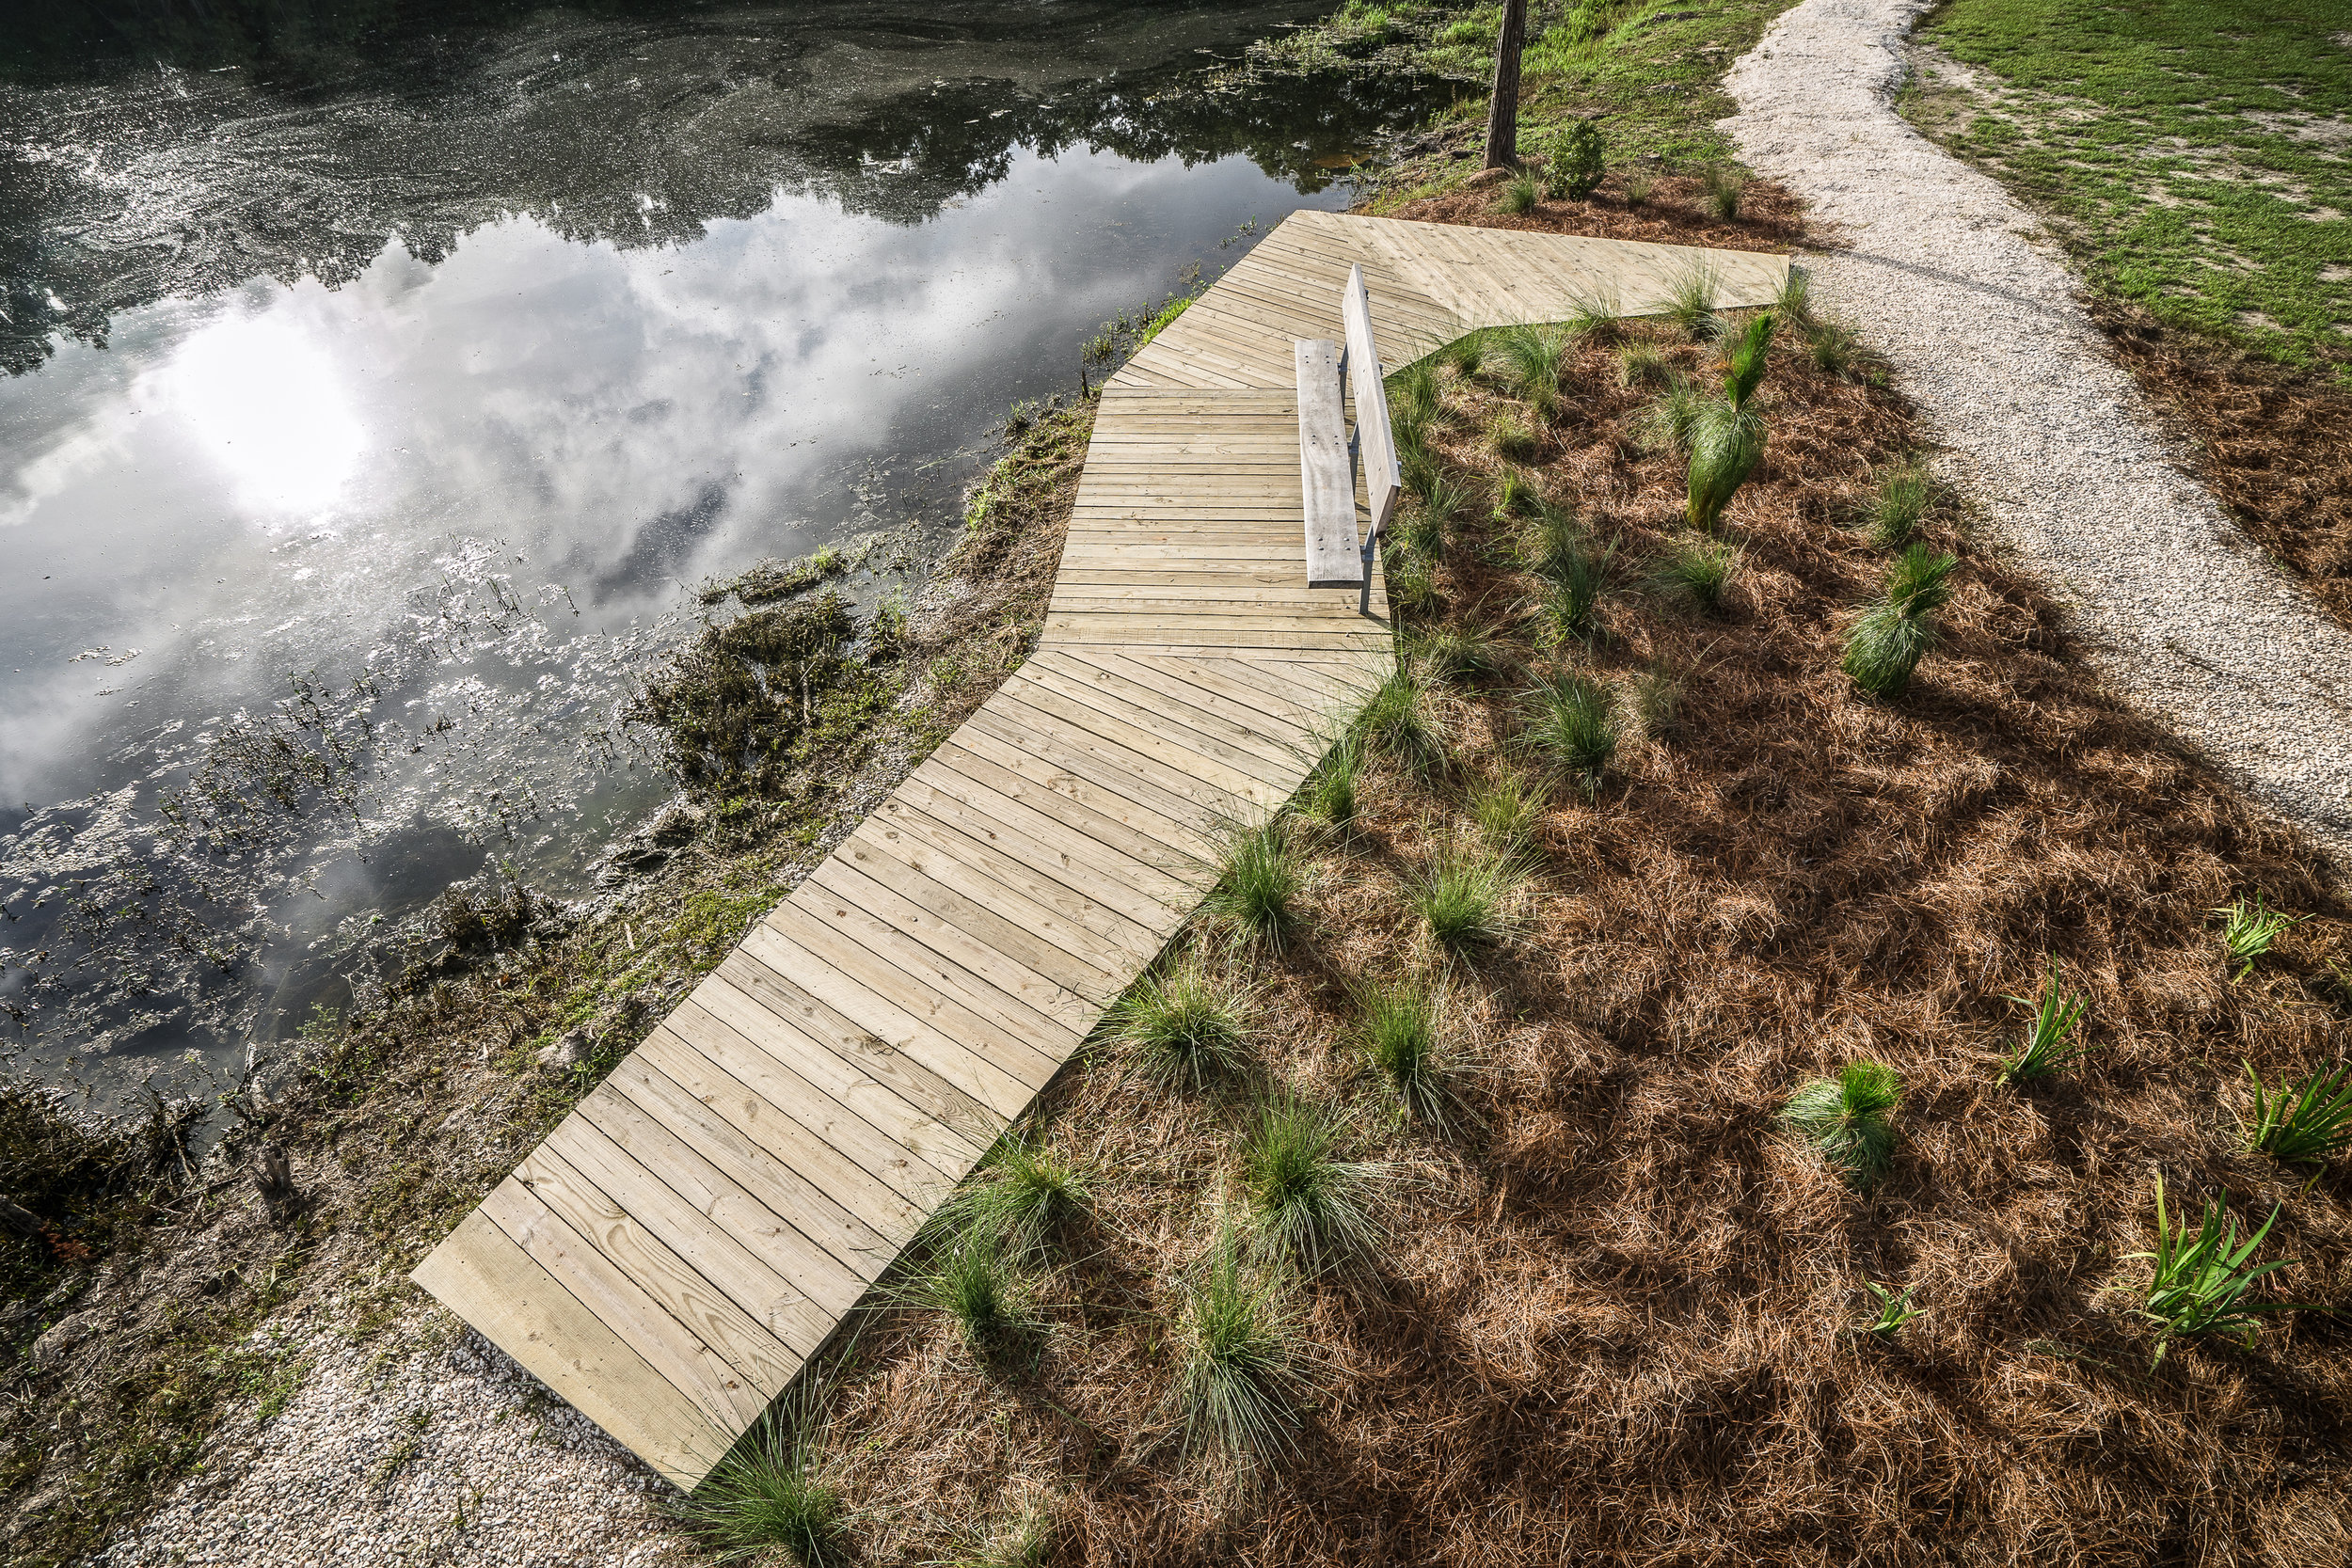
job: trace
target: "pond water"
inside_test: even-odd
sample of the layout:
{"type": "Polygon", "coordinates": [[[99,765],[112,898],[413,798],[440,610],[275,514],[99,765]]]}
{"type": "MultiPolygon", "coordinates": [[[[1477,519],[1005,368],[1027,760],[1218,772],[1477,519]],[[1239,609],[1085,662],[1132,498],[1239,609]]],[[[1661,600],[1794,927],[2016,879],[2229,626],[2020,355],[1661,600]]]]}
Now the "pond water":
{"type": "Polygon", "coordinates": [[[671,793],[618,718],[644,672],[694,626],[696,584],[831,541],[888,532],[901,572],[933,560],[1009,403],[1074,389],[1082,342],[1108,318],[1216,271],[1290,209],[1346,203],[1333,174],[1380,129],[1426,110],[1414,85],[1348,77],[1214,89],[1202,71],[1317,6],[823,3],[725,8],[353,4],[294,8],[228,0],[207,8],[56,6],[0,49],[0,1004],[10,1062],[111,1108],[235,1078],[252,1043],[282,1039],[315,1005],[341,1006],[385,928],[493,863],[570,895],[600,846],[671,793]]]}

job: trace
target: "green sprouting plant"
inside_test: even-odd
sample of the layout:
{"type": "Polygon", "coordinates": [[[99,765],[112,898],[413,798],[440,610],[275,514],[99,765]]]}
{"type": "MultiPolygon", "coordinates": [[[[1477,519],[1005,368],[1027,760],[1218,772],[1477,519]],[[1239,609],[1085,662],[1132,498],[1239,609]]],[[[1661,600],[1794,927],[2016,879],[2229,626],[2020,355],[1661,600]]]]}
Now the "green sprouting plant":
{"type": "Polygon", "coordinates": [[[1588,795],[1596,792],[1613,761],[1623,736],[1613,697],[1606,687],[1581,673],[1565,670],[1538,680],[1526,696],[1530,711],[1525,732],[1527,741],[1553,766],[1581,784],[1588,795]]]}
{"type": "Polygon", "coordinates": [[[1009,1133],[998,1142],[986,1171],[959,1192],[943,1212],[957,1223],[993,1241],[1009,1259],[1022,1259],[1041,1255],[1060,1227],[1089,1209],[1093,1196],[1086,1169],[1067,1154],[1025,1134],[1009,1133]]]}
{"type": "Polygon", "coordinates": [[[1865,611],[1849,633],[1840,666],[1863,691],[1881,697],[1898,696],[1906,689],[1918,663],[1939,638],[1935,612],[1949,599],[1948,575],[1956,564],[1955,558],[1915,544],[1891,566],[1883,599],[1865,611]]]}
{"type": "Polygon", "coordinates": [[[1497,346],[1514,391],[1528,404],[1539,420],[1549,420],[1557,404],[1568,341],[1565,335],[1553,328],[1532,325],[1508,327],[1501,333],[1497,346]]]}
{"type": "Polygon", "coordinates": [[[1702,171],[1702,205],[1707,214],[1720,221],[1737,221],[1747,183],[1747,175],[1734,165],[1711,164],[1702,171]]]}
{"type": "Polygon", "coordinates": [[[1492,515],[1497,521],[1528,515],[1534,513],[1541,500],[1541,493],[1535,483],[1524,470],[1514,468],[1505,471],[1497,488],[1492,515]]]}
{"type": "Polygon", "coordinates": [[[1436,839],[1421,865],[1404,874],[1403,898],[1431,940],[1449,952],[1460,953],[1504,942],[1515,927],[1527,873],[1519,857],[1476,839],[1448,836],[1436,839]]]}
{"type": "Polygon", "coordinates": [[[1038,1322],[1026,1287],[1003,1245],[981,1226],[966,1223],[944,1237],[932,1253],[911,1273],[898,1293],[902,1304],[940,1312],[953,1320],[967,1348],[984,1362],[1033,1331],[1038,1322]]]}
{"type": "Polygon", "coordinates": [[[1661,393],[1634,416],[1634,435],[1641,445],[1650,451],[1672,451],[1688,456],[1708,401],[1705,394],[1681,372],[1664,367],[1661,393]]]}
{"type": "Polygon", "coordinates": [[[816,1442],[805,1422],[790,1421],[771,1411],[691,1495],[671,1506],[671,1513],[714,1552],[714,1561],[734,1562],[763,1557],[780,1548],[804,1568],[827,1568],[851,1560],[845,1527],[848,1509],[840,1489],[823,1478],[818,1466],[816,1442]]]}
{"type": "Polygon", "coordinates": [[[1395,432],[1402,490],[1409,496],[1425,499],[1443,475],[1444,466],[1437,451],[1427,442],[1425,431],[1417,426],[1399,426],[1395,432]]]}
{"type": "Polygon", "coordinates": [[[1487,677],[1499,673],[1506,665],[1503,655],[1492,633],[1482,623],[1474,621],[1463,626],[1443,627],[1411,639],[1409,646],[1416,664],[1434,680],[1448,684],[1487,677]]]}
{"type": "Polygon", "coordinates": [[[1995,1082],[2012,1085],[2050,1076],[2073,1065],[2091,1049],[2090,1043],[2075,1038],[2088,1006],[2085,997],[2063,990],[2058,968],[2054,964],[2035,998],[2010,995],[2006,999],[2035,1008],[2035,1016],[2016,1054],[2005,1061],[1995,1082]]]}
{"type": "Polygon", "coordinates": [[[1297,801],[1300,815],[1319,826],[1333,829],[1344,828],[1353,822],[1358,809],[1361,772],[1365,757],[1365,743],[1360,733],[1350,728],[1334,740],[1303,788],[1297,801]]]}
{"type": "Polygon", "coordinates": [[[1488,420],[1486,433],[1488,443],[1499,456],[1514,461],[1525,461],[1534,457],[1539,449],[1539,437],[1524,420],[1509,410],[1498,410],[1488,420]]]}
{"type": "Polygon", "coordinates": [[[1814,369],[1842,381],[1873,381],[1875,359],[1857,332],[1851,326],[1839,321],[1817,320],[1804,333],[1806,354],[1814,369]]]}
{"type": "Polygon", "coordinates": [[[1298,923],[1296,903],[1308,881],[1305,861],[1286,818],[1276,816],[1258,824],[1237,826],[1228,832],[1221,877],[1202,904],[1211,916],[1238,941],[1259,943],[1279,953],[1298,923]]]}
{"type": "Polygon", "coordinates": [[[1666,670],[1652,666],[1636,678],[1631,692],[1633,716],[1641,733],[1653,739],[1665,739],[1676,732],[1682,692],[1681,681],[1666,670]]]}
{"type": "Polygon", "coordinates": [[[1599,607],[1614,566],[1617,540],[1597,548],[1581,531],[1564,533],[1548,546],[1536,572],[1543,584],[1537,602],[1547,634],[1556,641],[1588,641],[1600,631],[1599,607]]]}
{"type": "Polygon", "coordinates": [[[1397,531],[1398,542],[1420,562],[1433,565],[1443,559],[1448,533],[1470,502],[1468,486],[1453,477],[1441,475],[1430,485],[1425,496],[1406,509],[1397,531]]]}
{"type": "Polygon", "coordinates": [[[1692,342],[1711,341],[1722,335],[1723,324],[1716,312],[1716,301],[1720,295],[1720,278],[1712,267],[1703,262],[1684,266],[1669,282],[1668,305],[1663,314],[1692,342]]]}
{"type": "Polygon", "coordinates": [[[1883,1176],[1890,1164],[1897,1136],[1887,1117],[1900,1103],[1899,1079],[1888,1067],[1866,1058],[1847,1064],[1836,1077],[1805,1081],[1789,1096],[1782,1114],[1784,1120],[1822,1155],[1828,1164],[1857,1187],[1867,1187],[1883,1176]]]}
{"type": "Polygon", "coordinates": [[[1638,208],[1647,204],[1655,189],[1655,175],[1647,169],[1637,167],[1627,172],[1621,182],[1622,199],[1628,207],[1638,208]]]}
{"type": "Polygon", "coordinates": [[[1224,1227],[1195,1275],[1183,1286],[1182,1342],[1172,1391],[1187,1452],[1212,1448],[1244,1460],[1265,1459],[1293,1450],[1296,1396],[1301,1386],[1302,1337],[1283,1299],[1279,1273],[1252,1273],[1247,1267],[1239,1236],[1224,1227]]]}
{"type": "Polygon", "coordinates": [[[2243,1124],[2249,1146],[2287,1164],[2316,1163],[2352,1149],[2352,1065],[2340,1065],[2332,1070],[2319,1069],[2299,1079],[2281,1083],[2276,1090],[2267,1090],[2249,1062],[2244,1066],[2254,1094],[2254,1117],[2243,1124]]]}
{"type": "Polygon", "coordinates": [[[1683,598],[1704,613],[1714,614],[1721,609],[1724,594],[1738,570],[1742,553],[1735,546],[1712,538],[1686,539],[1677,541],[1656,569],[1656,579],[1665,591],[1683,598]]]}
{"type": "Polygon", "coordinates": [[[1440,351],[1439,357],[1454,370],[1458,377],[1465,380],[1476,377],[1483,367],[1486,348],[1486,332],[1472,332],[1453,341],[1440,351]]]}
{"type": "Polygon", "coordinates": [[[1776,318],[1768,310],[1752,319],[1724,362],[1723,400],[1703,402],[1692,428],[1685,520],[1693,530],[1711,531],[1736,492],[1761,462],[1766,443],[1766,428],[1752,401],[1764,374],[1776,318]]]}
{"type": "Polygon", "coordinates": [[[1371,1249],[1377,1236],[1366,1204],[1385,1167],[1340,1158],[1347,1128],[1334,1108],[1306,1101],[1284,1089],[1263,1101],[1242,1134],[1238,1154],[1241,1186],[1256,1239],[1270,1257],[1313,1273],[1358,1259],[1371,1249]]]}
{"type": "Polygon", "coordinates": [[[1409,423],[1418,437],[1441,420],[1443,412],[1442,389],[1433,362],[1422,358],[1391,376],[1389,392],[1392,434],[1401,433],[1409,423]]]}
{"type": "Polygon", "coordinates": [[[1395,1097],[1401,1114],[1442,1131],[1455,1106],[1452,1069],[1441,1037],[1442,997],[1422,980],[1407,978],[1390,985],[1359,985],[1353,991],[1358,1015],[1353,1031],[1353,1041],[1370,1068],[1395,1097]]]}
{"type": "Polygon", "coordinates": [[[2237,966],[2232,981],[2242,981],[2260,959],[2271,951],[2277,940],[2294,926],[2300,923],[2300,918],[2268,909],[2265,895],[2258,891],[2250,904],[2242,895],[2229,904],[2209,910],[2208,914],[2222,921],[2222,938],[2229,964],[2237,966]]]}
{"type": "Polygon", "coordinates": [[[2293,1259],[2277,1259],[2251,1269],[2245,1267],[2278,1219],[2278,1206],[2262,1227],[2240,1244],[2235,1222],[2220,1200],[2209,1200],[2193,1233],[2185,1212],[2175,1227],[2167,1212],[2161,1173],[2156,1178],[2156,1235],[2154,1251],[2128,1255],[2124,1261],[2148,1260],[2153,1272],[2140,1312],[2160,1326],[2154,1360],[2161,1360],[2172,1338],[2212,1334],[2249,1346],[2260,1330],[2260,1314],[2286,1309],[2294,1304],[2248,1301],[2247,1292],[2265,1276],[2287,1265],[2293,1259]]]}
{"type": "Polygon", "coordinates": [[[1921,1314],[1911,1303],[1916,1287],[1907,1287],[1899,1293],[1888,1287],[1866,1279],[1864,1285],[1876,1300],[1877,1309],[1873,1316],[1860,1325],[1861,1331],[1883,1340],[1892,1341],[1905,1323],[1921,1314]]]}
{"type": "Polygon", "coordinates": [[[1892,548],[1904,545],[1922,523],[1932,497],[1931,480],[1922,466],[1909,459],[1892,465],[1881,473],[1868,504],[1867,519],[1871,542],[1880,547],[1892,548]]]}
{"type": "Polygon", "coordinates": [[[1384,565],[1385,592],[1391,610],[1403,617],[1411,618],[1433,612],[1439,605],[1439,596],[1430,571],[1424,563],[1407,554],[1399,554],[1393,565],[1384,565]]]}
{"type": "Polygon", "coordinates": [[[1252,999],[1248,990],[1220,981],[1196,958],[1185,960],[1137,979],[1108,1011],[1110,1032],[1143,1074],[1166,1086],[1200,1089],[1218,1080],[1241,1075],[1249,1063],[1246,1028],[1252,999]]]}
{"type": "Polygon", "coordinates": [[[1431,713],[1428,694],[1418,672],[1408,663],[1401,663],[1387,676],[1364,705],[1356,724],[1373,751],[1424,777],[1442,767],[1445,760],[1445,738],[1431,713]]]}
{"type": "Polygon", "coordinates": [[[901,591],[893,591],[882,597],[876,605],[868,624],[867,636],[868,645],[876,657],[896,657],[905,646],[910,622],[910,611],[906,594],[901,591]]]}
{"type": "Polygon", "coordinates": [[[1568,122],[1549,140],[1545,156],[1547,191],[1552,198],[1585,199],[1598,187],[1605,173],[1605,143],[1599,128],[1590,118],[1581,118],[1568,122]]]}
{"type": "Polygon", "coordinates": [[[1645,340],[1627,342],[1618,351],[1620,385],[1629,389],[1643,388],[1670,386],[1674,371],[1656,344],[1645,340]]]}
{"type": "Polygon", "coordinates": [[[1529,850],[1547,806],[1542,795],[1520,771],[1504,767],[1473,787],[1466,804],[1482,840],[1496,853],[1510,857],[1521,857],[1529,850]]]}
{"type": "Polygon", "coordinates": [[[1618,342],[1625,334],[1625,322],[1622,310],[1613,295],[1606,296],[1580,292],[1571,298],[1569,312],[1561,325],[1569,340],[1607,346],[1618,342]]]}
{"type": "Polygon", "coordinates": [[[1522,214],[1534,210],[1541,200],[1543,192],[1538,182],[1533,176],[1522,174],[1510,180],[1502,186],[1497,204],[1500,210],[1508,214],[1522,214]]]}
{"type": "Polygon", "coordinates": [[[1783,325],[1802,334],[1809,334],[1819,322],[1811,304],[1811,277],[1806,269],[1792,262],[1774,298],[1771,311],[1783,325]]]}

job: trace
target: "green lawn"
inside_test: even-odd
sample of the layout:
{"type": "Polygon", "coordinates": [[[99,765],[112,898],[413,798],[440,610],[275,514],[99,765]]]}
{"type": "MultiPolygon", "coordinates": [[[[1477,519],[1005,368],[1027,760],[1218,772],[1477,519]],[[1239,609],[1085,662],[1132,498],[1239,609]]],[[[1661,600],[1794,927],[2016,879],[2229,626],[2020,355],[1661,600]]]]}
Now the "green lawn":
{"type": "Polygon", "coordinates": [[[1973,88],[1927,71],[1905,93],[1905,108],[1925,132],[1998,177],[2046,215],[2098,290],[2142,305],[2166,323],[2230,340],[2293,365],[2333,363],[2352,380],[2352,0],[1951,0],[1924,24],[1919,38],[1978,71],[1973,88]]]}

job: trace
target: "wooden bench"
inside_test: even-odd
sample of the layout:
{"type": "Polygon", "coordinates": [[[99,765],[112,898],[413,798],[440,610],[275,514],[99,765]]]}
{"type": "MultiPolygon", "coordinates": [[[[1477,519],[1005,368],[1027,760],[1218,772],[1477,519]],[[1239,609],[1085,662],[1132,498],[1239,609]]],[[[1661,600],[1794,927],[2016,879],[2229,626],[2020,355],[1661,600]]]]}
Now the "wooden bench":
{"type": "Polygon", "coordinates": [[[1384,374],[1374,340],[1367,291],[1360,266],[1353,266],[1342,297],[1346,349],[1327,340],[1294,340],[1308,581],[1309,587],[1359,587],[1359,609],[1368,612],[1372,567],[1378,542],[1401,492],[1401,476],[1386,401],[1384,374]],[[1359,537],[1356,506],[1356,463],[1361,460],[1366,477],[1371,527],[1359,537]],[[1353,390],[1355,433],[1349,436],[1345,413],[1346,393],[1353,390]]]}

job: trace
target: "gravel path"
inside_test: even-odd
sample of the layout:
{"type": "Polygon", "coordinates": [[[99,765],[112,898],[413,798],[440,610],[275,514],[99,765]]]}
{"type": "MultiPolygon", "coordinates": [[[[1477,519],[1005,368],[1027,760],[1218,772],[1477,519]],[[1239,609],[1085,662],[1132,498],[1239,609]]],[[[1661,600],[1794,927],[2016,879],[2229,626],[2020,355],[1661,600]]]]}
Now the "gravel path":
{"type": "Polygon", "coordinates": [[[2074,299],[2074,281],[2032,218],[1992,180],[1952,158],[1903,122],[1889,103],[1901,70],[1898,51],[1926,0],[1804,0],[1777,20],[1725,80],[1742,112],[1723,123],[1753,167],[1805,196],[1815,214],[1848,236],[1850,246],[1815,261],[1815,301],[1853,323],[1888,358],[1947,451],[1938,460],[1947,476],[1989,512],[2001,542],[2077,609],[2108,682],[2174,725],[2273,811],[2342,857],[2352,860],[2352,637],[2245,539],[2207,492],[2176,470],[2146,404],[2074,299]]]}
{"type": "Polygon", "coordinates": [[[290,1352],[311,1359],[300,1389],[265,1427],[247,1413],[209,1445],[206,1471],[184,1481],[158,1513],[95,1560],[103,1568],[326,1568],[330,1565],[473,1564],[517,1568],[641,1568],[705,1561],[660,1519],[656,1499],[670,1488],[470,1330],[452,1339],[446,1313],[421,1307],[364,1348],[328,1333],[290,1352]]]}

